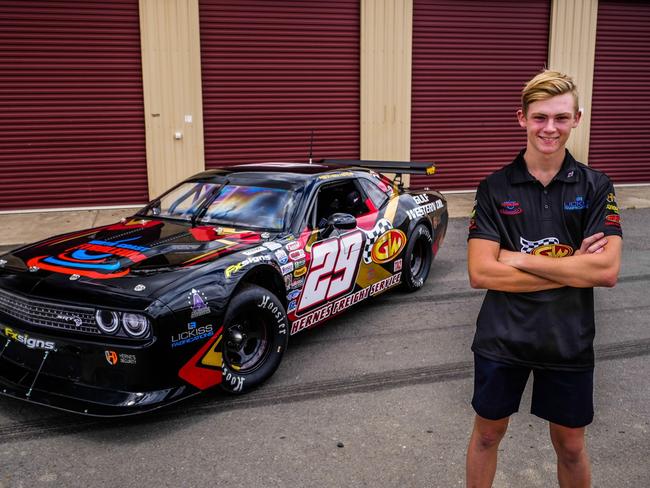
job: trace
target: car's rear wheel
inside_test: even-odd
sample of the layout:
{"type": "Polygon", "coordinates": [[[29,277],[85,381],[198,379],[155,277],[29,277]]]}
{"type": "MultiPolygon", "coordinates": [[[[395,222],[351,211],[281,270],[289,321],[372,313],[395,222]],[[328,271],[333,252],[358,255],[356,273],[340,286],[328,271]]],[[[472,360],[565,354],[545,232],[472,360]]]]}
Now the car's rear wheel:
{"type": "Polygon", "coordinates": [[[225,390],[236,394],[244,393],[258,385],[272,375],[280,364],[288,339],[288,332],[286,312],[283,305],[273,293],[257,285],[245,285],[232,299],[226,311],[224,322],[222,353],[223,362],[222,369],[223,376],[221,386],[225,390]]]}
{"type": "Polygon", "coordinates": [[[410,292],[420,289],[424,285],[429,274],[433,258],[432,243],[433,242],[431,233],[425,225],[419,224],[414,228],[409,237],[403,260],[403,267],[402,288],[410,292]]]}

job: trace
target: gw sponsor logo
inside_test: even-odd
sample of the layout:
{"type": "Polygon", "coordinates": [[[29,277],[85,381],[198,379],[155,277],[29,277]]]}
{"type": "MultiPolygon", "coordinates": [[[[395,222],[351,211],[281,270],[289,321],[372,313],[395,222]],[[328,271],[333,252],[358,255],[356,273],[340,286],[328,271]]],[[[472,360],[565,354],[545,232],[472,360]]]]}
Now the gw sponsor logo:
{"type": "Polygon", "coordinates": [[[442,200],[438,200],[422,205],[410,210],[407,210],[406,212],[410,220],[413,220],[419,218],[424,217],[430,213],[432,213],[439,209],[443,208],[443,204],[442,200]]]}
{"type": "Polygon", "coordinates": [[[173,348],[178,347],[211,337],[214,333],[213,325],[209,324],[198,327],[196,322],[189,322],[187,326],[187,330],[171,336],[171,347],[173,348]]]}
{"type": "Polygon", "coordinates": [[[12,329],[9,327],[5,327],[3,331],[4,335],[10,339],[14,340],[22,344],[30,349],[37,349],[49,351],[56,351],[56,343],[52,341],[47,341],[42,339],[38,339],[31,337],[27,334],[21,333],[12,329]]]}
{"type": "Polygon", "coordinates": [[[395,229],[391,229],[378,238],[372,249],[371,255],[374,262],[379,263],[385,263],[395,258],[403,249],[406,243],[406,236],[401,230],[395,229]]]}
{"type": "Polygon", "coordinates": [[[549,237],[534,241],[529,241],[520,236],[521,252],[529,254],[547,256],[547,257],[560,258],[572,255],[574,251],[572,247],[568,245],[560,243],[558,238],[554,237],[549,237]]]}

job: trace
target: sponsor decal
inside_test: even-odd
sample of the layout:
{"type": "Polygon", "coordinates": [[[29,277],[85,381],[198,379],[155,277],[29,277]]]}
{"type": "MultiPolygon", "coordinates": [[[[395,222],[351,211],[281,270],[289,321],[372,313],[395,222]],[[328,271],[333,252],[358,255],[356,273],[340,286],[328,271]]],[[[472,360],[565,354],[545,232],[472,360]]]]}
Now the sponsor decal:
{"type": "Polygon", "coordinates": [[[148,251],[150,248],[129,243],[140,238],[136,237],[113,242],[109,241],[95,240],[73,247],[55,256],[39,256],[29,259],[26,264],[31,268],[38,268],[64,274],[76,274],[87,277],[99,279],[117,278],[129,274],[131,265],[146,259],[144,252],[148,251]]]}
{"type": "Polygon", "coordinates": [[[251,264],[254,264],[262,262],[266,262],[271,261],[271,257],[268,255],[261,256],[257,256],[251,257],[243,261],[236,264],[230,266],[226,268],[225,273],[225,278],[230,278],[234,273],[238,272],[243,268],[251,264]]]}
{"type": "Polygon", "coordinates": [[[113,366],[117,364],[119,360],[118,357],[117,352],[110,350],[106,350],[105,353],[105,357],[108,363],[113,366]]]}
{"type": "Polygon", "coordinates": [[[559,239],[555,237],[549,237],[534,241],[529,241],[520,236],[521,252],[529,254],[546,256],[556,258],[566,257],[572,255],[574,251],[571,246],[564,244],[560,244],[559,239]]]}
{"type": "Polygon", "coordinates": [[[294,277],[297,278],[298,278],[306,274],[307,270],[308,269],[304,266],[300,268],[295,270],[293,273],[294,277]]]}
{"type": "Polygon", "coordinates": [[[287,263],[288,261],[288,256],[286,252],[284,250],[280,249],[275,251],[274,254],[280,264],[283,265],[287,263]]]}
{"type": "Polygon", "coordinates": [[[360,230],[355,230],[345,234],[320,241],[312,246],[310,269],[305,282],[305,287],[299,301],[298,311],[302,311],[349,292],[353,287],[358,268],[365,236],[360,230]]]}
{"type": "Polygon", "coordinates": [[[278,243],[274,242],[267,242],[262,244],[265,248],[271,251],[275,251],[283,247],[282,246],[282,245],[278,243]]]}
{"type": "Polygon", "coordinates": [[[281,266],[281,271],[283,275],[286,275],[292,273],[294,269],[294,265],[292,263],[288,263],[281,266]]]}
{"type": "Polygon", "coordinates": [[[139,284],[134,287],[134,291],[141,292],[139,291],[144,291],[146,288],[146,286],[142,284],[139,284]]]}
{"type": "Polygon", "coordinates": [[[36,272],[40,270],[40,268],[39,267],[34,265],[35,266],[30,266],[29,269],[30,272],[36,272]]]}
{"type": "Polygon", "coordinates": [[[317,177],[321,180],[324,180],[341,177],[349,177],[353,176],[353,172],[339,172],[335,173],[320,175],[317,177]]]}
{"type": "Polygon", "coordinates": [[[377,263],[385,263],[394,259],[403,249],[407,240],[405,235],[400,229],[391,229],[378,238],[372,249],[372,260],[377,263]]]}
{"type": "Polygon", "coordinates": [[[293,290],[287,294],[287,299],[289,300],[293,300],[299,296],[300,292],[299,290],[293,290]]]}
{"type": "Polygon", "coordinates": [[[339,313],[355,304],[360,302],[371,296],[381,293],[401,282],[401,273],[397,273],[360,290],[338,299],[323,306],[299,318],[292,323],[291,331],[291,335],[295,334],[305,329],[317,324],[334,315],[339,313]]]}
{"type": "Polygon", "coordinates": [[[412,220],[424,217],[431,213],[432,213],[439,209],[443,208],[444,205],[441,199],[437,199],[436,201],[428,203],[406,211],[407,214],[410,220],[412,220]]]}
{"type": "Polygon", "coordinates": [[[369,231],[364,231],[366,237],[362,257],[364,263],[369,264],[372,262],[372,250],[375,243],[380,237],[393,228],[392,223],[388,220],[383,218],[378,220],[373,229],[369,231]]]}
{"type": "Polygon", "coordinates": [[[286,249],[289,251],[293,251],[298,250],[301,246],[299,241],[292,241],[286,245],[286,249]]]}
{"type": "Polygon", "coordinates": [[[296,261],[300,260],[305,259],[305,253],[302,249],[298,249],[289,253],[289,259],[292,261],[296,261]]]}
{"type": "Polygon", "coordinates": [[[305,278],[303,277],[296,279],[292,279],[290,287],[292,289],[302,288],[304,286],[305,282],[305,278]]]}
{"type": "Polygon", "coordinates": [[[83,325],[83,322],[82,318],[75,314],[69,314],[71,315],[63,314],[59,313],[58,315],[57,313],[56,319],[74,323],[75,327],[79,327],[83,325]]]}
{"type": "Polygon", "coordinates": [[[192,289],[188,296],[188,302],[191,308],[191,318],[199,317],[210,313],[211,311],[204,293],[199,290],[192,289]]]}
{"type": "Polygon", "coordinates": [[[306,265],[306,261],[305,259],[301,259],[301,260],[296,261],[292,264],[294,264],[294,269],[297,269],[302,267],[306,265]]]}
{"type": "Polygon", "coordinates": [[[180,369],[178,374],[181,379],[201,390],[205,390],[214,386],[222,382],[223,374],[223,365],[222,354],[219,347],[222,339],[223,327],[220,327],[213,335],[189,361],[180,369]]]}
{"type": "Polygon", "coordinates": [[[513,200],[508,200],[500,204],[499,213],[503,215],[517,215],[523,213],[523,210],[518,202],[513,200]]]}
{"type": "Polygon", "coordinates": [[[572,178],[574,175],[574,171],[572,170],[567,172],[567,178],[572,178]]]}
{"type": "Polygon", "coordinates": [[[606,215],[605,220],[606,220],[605,225],[614,226],[620,226],[621,219],[620,215],[614,214],[608,214],[610,215],[606,215]]]}
{"type": "Polygon", "coordinates": [[[118,363],[127,364],[136,364],[137,362],[136,356],[134,354],[118,353],[115,351],[109,350],[105,350],[105,358],[110,365],[113,366],[117,365],[118,363]]]}
{"type": "Polygon", "coordinates": [[[289,313],[295,310],[297,306],[297,301],[295,300],[293,300],[288,303],[287,312],[289,313]]]}
{"type": "Polygon", "coordinates": [[[610,203],[616,203],[616,198],[614,193],[609,193],[607,197],[607,202],[610,203]]]}
{"type": "Polygon", "coordinates": [[[422,194],[418,195],[413,195],[413,197],[415,201],[418,205],[422,205],[427,203],[430,201],[429,196],[428,194],[422,194]]]}
{"type": "Polygon", "coordinates": [[[293,276],[292,275],[292,270],[288,272],[290,273],[284,275],[284,280],[286,288],[288,289],[292,287],[293,276]]]}
{"type": "Polygon", "coordinates": [[[397,272],[402,270],[402,260],[401,258],[399,259],[394,261],[394,266],[393,264],[394,270],[394,272],[397,272]]]}
{"type": "Polygon", "coordinates": [[[577,196],[575,201],[566,203],[564,205],[564,210],[570,211],[583,210],[589,208],[589,202],[585,200],[583,196],[577,196]]]}
{"type": "Polygon", "coordinates": [[[196,342],[213,336],[214,332],[212,324],[197,326],[197,322],[189,322],[186,330],[171,336],[171,347],[173,348],[182,346],[196,342]]]}
{"type": "Polygon", "coordinates": [[[80,279],[80,275],[76,274],[72,274],[71,276],[70,274],[69,280],[74,281],[78,280],[80,279]]]}
{"type": "Polygon", "coordinates": [[[25,333],[19,332],[9,327],[4,327],[3,333],[7,338],[18,342],[30,349],[36,349],[50,351],[56,351],[56,343],[54,342],[32,337],[25,333]]]}
{"type": "Polygon", "coordinates": [[[242,254],[247,256],[251,256],[257,254],[261,252],[266,252],[267,248],[263,246],[259,246],[252,249],[246,251],[242,251],[242,254]]]}
{"type": "Polygon", "coordinates": [[[613,212],[617,214],[619,213],[619,209],[616,204],[607,204],[606,207],[606,209],[613,212]]]}

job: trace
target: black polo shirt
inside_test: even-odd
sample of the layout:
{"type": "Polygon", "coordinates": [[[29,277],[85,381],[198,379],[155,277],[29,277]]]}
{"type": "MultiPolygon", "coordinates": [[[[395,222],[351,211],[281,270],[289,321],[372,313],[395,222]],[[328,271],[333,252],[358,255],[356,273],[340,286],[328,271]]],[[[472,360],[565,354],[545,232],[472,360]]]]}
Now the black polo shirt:
{"type": "MultiPolygon", "coordinates": [[[[583,239],[600,231],[608,235],[622,235],[619,212],[612,183],[604,173],[577,162],[567,151],[562,167],[552,181],[545,187],[528,172],[522,151],[513,162],[487,177],[478,187],[474,210],[470,219],[469,238],[478,238],[496,241],[505,249],[560,258],[571,255],[579,249],[583,239]]],[[[590,369],[594,364],[593,341],[595,333],[593,288],[562,287],[558,289],[526,293],[514,293],[488,290],[477,320],[477,328],[472,348],[475,353],[499,361],[550,369],[573,370],[590,369]]]]}

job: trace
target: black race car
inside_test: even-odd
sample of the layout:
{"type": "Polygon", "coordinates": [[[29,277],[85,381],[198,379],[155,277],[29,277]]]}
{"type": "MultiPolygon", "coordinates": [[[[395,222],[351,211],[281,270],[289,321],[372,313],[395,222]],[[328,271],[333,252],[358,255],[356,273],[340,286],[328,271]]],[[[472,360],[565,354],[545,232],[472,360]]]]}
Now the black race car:
{"type": "Polygon", "coordinates": [[[317,325],[360,302],[399,285],[409,292],[422,288],[447,228],[446,200],[436,191],[403,191],[401,173],[432,173],[434,167],[421,163],[354,161],[323,161],[317,164],[274,163],[243,165],[207,171],[186,180],[120,223],[53,237],[0,256],[0,394],[78,413],[99,416],[120,416],[151,410],[218,386],[232,393],[244,393],[271,376],[281,361],[289,336],[317,325]],[[395,173],[392,181],[382,173],[395,173]]]}

